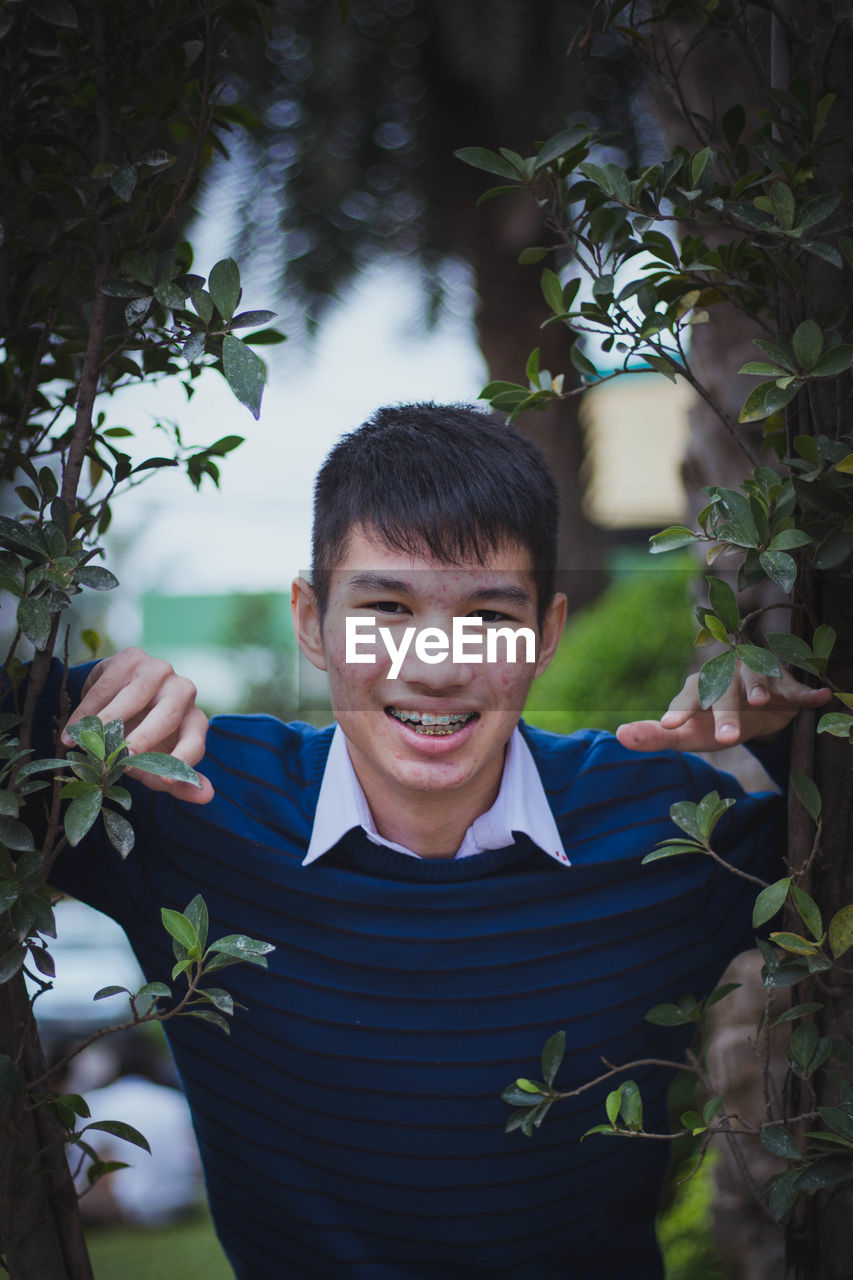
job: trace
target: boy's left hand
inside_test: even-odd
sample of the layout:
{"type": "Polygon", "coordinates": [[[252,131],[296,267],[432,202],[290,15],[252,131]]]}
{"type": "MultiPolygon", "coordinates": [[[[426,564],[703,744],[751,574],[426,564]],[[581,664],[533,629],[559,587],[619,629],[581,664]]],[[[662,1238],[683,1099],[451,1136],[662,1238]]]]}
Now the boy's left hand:
{"type": "Polygon", "coordinates": [[[707,710],[701,710],[698,693],[698,674],[690,675],[660,721],[651,720],[630,722],[619,727],[616,737],[624,747],[639,751],[656,751],[670,749],[689,751],[716,751],[750,740],[768,740],[778,735],[804,707],[822,707],[833,698],[830,688],[811,688],[799,682],[787,670],[779,677],[765,677],[751,670],[739,661],[733,681],[724,695],[707,710]]]}

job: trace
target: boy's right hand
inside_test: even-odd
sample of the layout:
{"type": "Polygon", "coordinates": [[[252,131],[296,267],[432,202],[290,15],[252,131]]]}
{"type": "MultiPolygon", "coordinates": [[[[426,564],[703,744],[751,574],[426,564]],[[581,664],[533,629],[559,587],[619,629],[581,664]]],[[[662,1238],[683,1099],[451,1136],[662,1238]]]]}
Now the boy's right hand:
{"type": "MultiPolygon", "coordinates": [[[[208,719],[195,704],[196,688],[189,680],[177,674],[169,663],[152,657],[139,648],[128,648],[98,663],[85,682],[81,701],[69,718],[69,725],[88,715],[96,715],[105,723],[118,718],[124,722],[127,743],[133,754],[155,751],[171,754],[193,767],[203,758],[208,719]]],[[[149,773],[136,773],[131,769],[128,773],[151,790],[168,792],[178,799],[200,804],[208,803],[215,795],[210,781],[201,774],[202,787],[198,788],[189,783],[173,782],[149,773]]],[[[64,730],[61,738],[66,746],[74,745],[64,730]]]]}

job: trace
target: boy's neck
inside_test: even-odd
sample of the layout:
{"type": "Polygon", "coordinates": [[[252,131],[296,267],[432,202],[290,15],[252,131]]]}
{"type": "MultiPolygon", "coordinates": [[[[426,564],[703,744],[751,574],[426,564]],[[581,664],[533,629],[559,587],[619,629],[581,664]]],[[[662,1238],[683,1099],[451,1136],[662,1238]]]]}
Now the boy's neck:
{"type": "Polygon", "coordinates": [[[453,858],[460,847],[466,832],[473,822],[493,805],[499,793],[503,772],[505,752],[495,762],[494,766],[473,780],[463,789],[456,791],[442,790],[413,792],[411,788],[399,788],[372,768],[370,763],[350,748],[350,755],[356,775],[364,793],[378,833],[385,839],[400,845],[425,859],[453,858]]]}

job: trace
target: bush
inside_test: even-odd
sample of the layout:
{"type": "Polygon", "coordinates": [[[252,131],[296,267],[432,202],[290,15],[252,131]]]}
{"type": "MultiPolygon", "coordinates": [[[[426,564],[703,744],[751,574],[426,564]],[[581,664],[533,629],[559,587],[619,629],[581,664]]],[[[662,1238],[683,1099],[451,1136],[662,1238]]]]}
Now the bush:
{"type": "Polygon", "coordinates": [[[674,567],[671,559],[666,569],[646,568],[619,570],[601,598],[570,620],[554,660],[545,675],[534,682],[525,709],[525,719],[545,729],[564,734],[586,726],[613,731],[623,721],[659,717],[683,682],[685,669],[682,653],[689,652],[695,631],[689,603],[689,585],[695,574],[695,564],[685,557],[674,567]]]}

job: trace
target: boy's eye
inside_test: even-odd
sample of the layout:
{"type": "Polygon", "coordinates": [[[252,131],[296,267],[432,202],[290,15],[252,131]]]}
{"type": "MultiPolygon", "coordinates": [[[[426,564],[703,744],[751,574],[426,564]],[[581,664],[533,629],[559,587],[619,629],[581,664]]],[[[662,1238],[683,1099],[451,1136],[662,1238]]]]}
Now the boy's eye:
{"type": "Polygon", "coordinates": [[[509,620],[507,615],[495,610],[480,609],[471,612],[467,616],[479,618],[485,623],[491,623],[505,621],[509,620]]]}
{"type": "Polygon", "coordinates": [[[366,607],[379,613],[390,614],[402,613],[406,611],[405,606],[396,601],[379,601],[377,602],[372,602],[366,607]]]}

